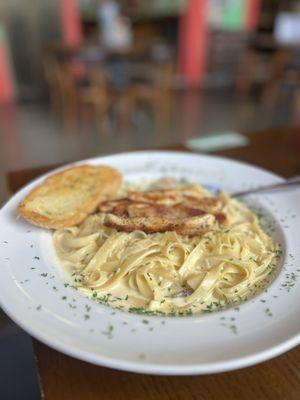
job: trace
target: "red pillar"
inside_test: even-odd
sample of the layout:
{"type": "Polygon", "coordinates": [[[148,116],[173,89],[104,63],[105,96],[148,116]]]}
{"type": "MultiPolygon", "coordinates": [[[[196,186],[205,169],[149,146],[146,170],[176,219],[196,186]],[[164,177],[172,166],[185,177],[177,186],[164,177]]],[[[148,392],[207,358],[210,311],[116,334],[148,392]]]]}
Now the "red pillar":
{"type": "Polygon", "coordinates": [[[82,42],[82,31],[80,13],[78,2],[78,0],[60,0],[60,14],[61,20],[62,40],[63,44],[67,47],[79,47],[82,42]]]}
{"type": "Polygon", "coordinates": [[[6,36],[4,31],[0,26],[0,103],[9,103],[14,101],[15,97],[15,88],[13,76],[12,69],[9,58],[9,53],[7,45],[6,36]]]}
{"type": "Polygon", "coordinates": [[[201,84],[205,71],[206,52],[207,32],[207,12],[208,0],[187,0],[187,6],[180,18],[179,41],[179,69],[187,84],[191,86],[196,86],[201,84]]]}
{"type": "Polygon", "coordinates": [[[248,30],[255,30],[257,26],[259,17],[260,7],[260,0],[246,0],[245,11],[245,28],[248,30]]]}

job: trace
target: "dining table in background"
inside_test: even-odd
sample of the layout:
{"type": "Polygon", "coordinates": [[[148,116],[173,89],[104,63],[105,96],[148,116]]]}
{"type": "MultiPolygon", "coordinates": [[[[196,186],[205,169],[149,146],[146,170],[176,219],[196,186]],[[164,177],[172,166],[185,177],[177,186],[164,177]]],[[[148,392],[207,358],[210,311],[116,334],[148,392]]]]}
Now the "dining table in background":
{"type": "MultiPolygon", "coordinates": [[[[295,348],[280,356],[257,365],[238,370],[211,375],[193,376],[158,376],[133,373],[115,370],[90,364],[70,357],[48,347],[34,338],[33,344],[42,398],[46,400],[58,399],[71,400],[82,399],[129,400],[179,400],[183,399],[212,400],[228,399],[233,400],[285,400],[298,400],[300,395],[300,346],[295,348]]],[[[300,175],[300,127],[285,127],[247,134],[249,141],[248,146],[216,152],[215,154],[241,160],[265,168],[286,178],[296,175],[300,175]]],[[[15,192],[32,179],[56,167],[52,166],[9,172],[7,174],[7,184],[9,193],[15,192]]],[[[172,150],[189,151],[183,144],[173,144],[162,150],[172,150]]]]}

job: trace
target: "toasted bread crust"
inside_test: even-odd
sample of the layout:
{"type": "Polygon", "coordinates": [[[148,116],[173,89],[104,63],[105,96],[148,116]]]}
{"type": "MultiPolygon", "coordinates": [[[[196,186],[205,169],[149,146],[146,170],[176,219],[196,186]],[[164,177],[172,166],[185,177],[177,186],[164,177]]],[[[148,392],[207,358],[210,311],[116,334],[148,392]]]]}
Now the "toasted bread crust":
{"type": "Polygon", "coordinates": [[[120,186],[121,182],[121,176],[115,169],[107,166],[101,166],[83,165],[68,168],[62,171],[52,175],[47,178],[39,185],[32,190],[19,204],[18,211],[28,222],[41,227],[49,229],[59,229],[74,226],[82,222],[86,217],[97,209],[99,203],[111,198],[116,193],[120,186]]]}

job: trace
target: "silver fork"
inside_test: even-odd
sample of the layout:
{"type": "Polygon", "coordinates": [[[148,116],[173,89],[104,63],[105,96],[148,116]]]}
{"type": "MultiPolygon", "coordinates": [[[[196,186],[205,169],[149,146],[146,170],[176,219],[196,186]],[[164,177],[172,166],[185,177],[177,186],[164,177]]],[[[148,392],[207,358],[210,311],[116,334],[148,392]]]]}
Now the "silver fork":
{"type": "Polygon", "coordinates": [[[251,194],[259,193],[276,192],[280,191],[293,189],[300,185],[300,176],[296,176],[279,183],[265,186],[247,190],[245,191],[236,192],[231,194],[231,197],[240,197],[245,196],[251,194]]]}

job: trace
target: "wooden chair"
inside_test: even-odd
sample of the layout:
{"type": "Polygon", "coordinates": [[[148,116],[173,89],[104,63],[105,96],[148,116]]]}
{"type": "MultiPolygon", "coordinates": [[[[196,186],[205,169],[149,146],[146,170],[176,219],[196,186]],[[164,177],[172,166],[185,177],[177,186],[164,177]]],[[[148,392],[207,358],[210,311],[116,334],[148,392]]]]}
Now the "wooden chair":
{"type": "MultiPolygon", "coordinates": [[[[154,128],[156,133],[160,134],[168,130],[171,116],[171,101],[172,97],[171,92],[173,67],[171,63],[161,63],[163,64],[148,62],[150,63],[141,63],[132,67],[131,74],[131,82],[124,97],[124,107],[123,116],[121,113],[121,119],[124,118],[127,120],[127,125],[130,125],[130,120],[137,107],[141,104],[145,104],[152,111],[154,120],[154,128]]],[[[126,126],[126,122],[122,125],[126,126]]]]}
{"type": "Polygon", "coordinates": [[[61,112],[62,106],[62,95],[61,90],[58,79],[58,70],[57,72],[58,66],[57,61],[54,55],[48,53],[44,55],[42,62],[43,62],[43,66],[45,81],[48,88],[49,97],[51,110],[55,116],[59,116],[61,112]]]}
{"type": "Polygon", "coordinates": [[[72,71],[70,61],[58,56],[53,55],[45,59],[44,66],[46,80],[48,84],[51,107],[54,112],[62,118],[64,124],[78,122],[78,119],[84,110],[87,108],[91,110],[95,120],[107,125],[108,119],[107,111],[111,103],[111,98],[106,83],[105,77],[100,65],[96,67],[87,70],[86,75],[84,80],[77,80],[72,71]]]}
{"type": "Polygon", "coordinates": [[[272,67],[272,61],[278,49],[278,44],[274,41],[273,35],[258,33],[259,34],[250,35],[248,39],[248,45],[241,53],[236,81],[236,87],[240,95],[249,96],[253,88],[258,84],[264,86],[267,81],[269,80],[272,67]]]}
{"type": "Polygon", "coordinates": [[[252,49],[247,49],[243,54],[240,61],[239,69],[236,80],[236,87],[239,93],[244,96],[249,96],[251,93],[254,86],[258,84],[262,84],[266,81],[269,67],[269,63],[268,56],[264,54],[256,52],[252,49]]]}
{"type": "Polygon", "coordinates": [[[274,108],[279,98],[282,86],[290,80],[289,74],[286,73],[286,68],[291,60],[291,51],[284,49],[280,49],[275,53],[271,59],[270,65],[268,73],[268,78],[264,86],[262,96],[262,104],[268,108],[274,108]]]}

